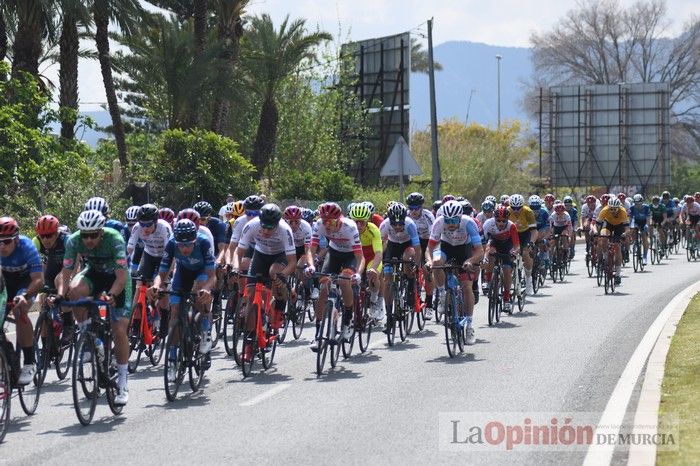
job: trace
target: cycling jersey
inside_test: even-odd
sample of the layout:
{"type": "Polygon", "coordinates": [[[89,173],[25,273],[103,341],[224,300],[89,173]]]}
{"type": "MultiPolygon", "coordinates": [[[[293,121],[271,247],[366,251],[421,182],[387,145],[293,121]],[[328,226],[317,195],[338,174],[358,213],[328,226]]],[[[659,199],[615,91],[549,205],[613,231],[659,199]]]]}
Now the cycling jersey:
{"type": "Polygon", "coordinates": [[[649,207],[653,219],[657,221],[659,221],[663,220],[666,215],[666,208],[664,204],[660,203],[656,205],[652,203],[649,207]]]}
{"type": "Polygon", "coordinates": [[[595,207],[591,208],[589,204],[585,203],[582,207],[581,212],[581,219],[583,220],[587,219],[588,220],[593,220],[593,221],[597,218],[597,214],[602,208],[600,203],[596,201],[595,207]]]}
{"type": "Polygon", "coordinates": [[[124,240],[122,236],[118,231],[111,228],[105,227],[102,234],[102,238],[97,247],[90,249],[87,248],[80,236],[80,231],[77,231],[68,238],[66,245],[66,250],[63,264],[65,269],[74,270],[77,256],[79,253],[86,264],[86,267],[100,273],[109,274],[114,274],[115,270],[127,268],[126,250],[124,240]]]}
{"type": "Polygon", "coordinates": [[[519,211],[515,211],[512,207],[508,207],[509,219],[511,221],[515,224],[519,233],[523,233],[531,229],[535,229],[537,225],[534,213],[528,206],[523,206],[519,211]]]}
{"type": "Polygon", "coordinates": [[[566,211],[569,215],[571,220],[572,225],[577,225],[578,223],[578,211],[576,207],[571,207],[570,209],[566,209],[566,211]]]}
{"type": "Polygon", "coordinates": [[[218,218],[214,217],[210,217],[207,223],[206,227],[209,229],[213,236],[213,240],[214,252],[216,256],[219,251],[219,243],[226,243],[226,224],[218,218]]]}
{"type": "Polygon", "coordinates": [[[322,218],[316,221],[314,230],[312,235],[311,246],[318,246],[321,235],[327,238],[329,247],[339,252],[353,252],[358,253],[362,250],[359,238],[359,232],[357,226],[353,220],[345,217],[336,220],[340,223],[336,231],[329,232],[323,223],[322,218]]]}
{"type": "Polygon", "coordinates": [[[490,218],[493,218],[493,216],[491,217],[486,217],[486,214],[483,212],[479,212],[476,216],[475,218],[483,225],[485,225],[486,221],[490,218]]]}
{"type": "Polygon", "coordinates": [[[270,236],[264,236],[262,227],[259,218],[254,218],[245,225],[238,247],[245,249],[253,246],[255,250],[263,254],[270,255],[275,255],[283,253],[286,255],[295,255],[296,251],[291,227],[282,219],[276,228],[270,232],[270,236]]]}
{"type": "Polygon", "coordinates": [[[646,225],[651,214],[651,210],[647,204],[643,204],[639,206],[635,204],[631,207],[630,212],[631,223],[633,227],[634,226],[642,227],[646,225]]]}
{"type": "Polygon", "coordinates": [[[541,208],[533,211],[536,217],[536,227],[539,232],[546,230],[549,226],[549,214],[546,209],[541,208]]]}
{"type": "Polygon", "coordinates": [[[687,202],[683,207],[681,211],[681,215],[688,216],[700,216],[700,203],[696,202],[691,203],[690,206],[687,202]]]}
{"type": "Polygon", "coordinates": [[[309,223],[302,219],[297,229],[292,231],[293,235],[294,243],[295,247],[302,247],[310,245],[312,233],[312,229],[309,223]]]}
{"type": "Polygon", "coordinates": [[[198,232],[203,233],[207,238],[210,244],[211,248],[211,252],[216,258],[215,247],[214,249],[215,244],[213,235],[210,230],[206,226],[200,225],[198,228],[198,232]]]}
{"type": "Polygon", "coordinates": [[[494,218],[490,218],[485,222],[483,226],[485,238],[488,242],[490,240],[497,243],[510,242],[517,248],[519,248],[519,237],[516,226],[513,222],[509,221],[500,229],[494,218]]]}
{"type": "Polygon", "coordinates": [[[631,208],[631,204],[629,200],[628,199],[624,199],[626,200],[622,201],[623,206],[625,209],[628,215],[628,217],[630,216],[631,208]]]}
{"type": "Polygon", "coordinates": [[[155,230],[149,235],[143,234],[143,227],[137,223],[133,229],[128,244],[128,249],[135,249],[140,241],[146,253],[151,256],[156,257],[162,257],[165,248],[172,234],[172,230],[170,226],[166,221],[159,219],[156,224],[155,230]]]}
{"type": "Polygon", "coordinates": [[[107,219],[105,223],[105,227],[111,228],[115,230],[120,233],[125,243],[128,239],[129,231],[128,226],[117,220],[113,219],[107,219]]]}
{"type": "Polygon", "coordinates": [[[231,237],[229,242],[232,244],[237,244],[239,241],[244,227],[250,218],[256,218],[254,217],[250,217],[246,215],[242,215],[242,216],[236,219],[233,224],[231,237]]]}
{"type": "Polygon", "coordinates": [[[372,214],[370,221],[378,227],[380,226],[384,219],[382,216],[376,213],[372,214]]]}
{"type": "Polygon", "coordinates": [[[421,214],[418,218],[410,217],[416,225],[420,239],[428,239],[430,235],[430,231],[435,218],[432,213],[432,212],[426,209],[422,209],[421,214]]]}
{"type": "Polygon", "coordinates": [[[572,220],[568,212],[564,212],[560,214],[555,211],[552,215],[549,216],[549,223],[552,228],[572,227],[572,220]]]}
{"type": "Polygon", "coordinates": [[[446,227],[443,216],[438,216],[433,225],[429,241],[429,245],[434,246],[441,242],[445,242],[450,245],[455,246],[467,244],[480,245],[481,241],[477,225],[473,219],[463,214],[458,227],[454,230],[450,230],[446,227]]]}
{"type": "Polygon", "coordinates": [[[418,236],[417,228],[413,220],[407,217],[402,231],[396,231],[390,223],[390,219],[385,219],[380,226],[380,233],[381,231],[383,241],[387,240],[393,243],[400,244],[410,242],[412,246],[420,246],[420,239],[418,236]]]}
{"type": "Polygon", "coordinates": [[[68,235],[60,231],[53,247],[49,249],[45,248],[43,244],[38,237],[33,238],[33,244],[39,252],[45,265],[44,274],[44,281],[46,286],[52,286],[55,278],[63,267],[63,263],[68,235]]]}
{"type": "Polygon", "coordinates": [[[383,247],[380,229],[374,224],[368,221],[366,228],[360,235],[360,241],[363,253],[364,256],[367,262],[372,261],[376,254],[382,254],[383,247]]]}
{"type": "Polygon", "coordinates": [[[184,255],[180,250],[174,237],[169,240],[165,248],[163,256],[160,264],[159,273],[169,272],[173,259],[178,266],[192,271],[205,271],[215,269],[215,260],[209,240],[203,233],[198,232],[195,240],[195,244],[190,255],[184,255]]]}
{"type": "MultiPolygon", "coordinates": [[[[0,257],[0,264],[2,268],[2,274],[7,284],[8,288],[17,290],[17,284],[23,283],[23,287],[28,286],[31,273],[42,273],[42,263],[37,249],[32,241],[27,237],[23,235],[19,235],[16,247],[12,253],[6,257],[0,257]]],[[[14,294],[8,298],[15,298],[14,294]]]]}
{"type": "Polygon", "coordinates": [[[608,205],[602,209],[597,218],[597,223],[601,224],[604,222],[609,225],[615,226],[629,224],[629,218],[625,209],[621,208],[618,208],[618,212],[614,214],[608,205]]]}

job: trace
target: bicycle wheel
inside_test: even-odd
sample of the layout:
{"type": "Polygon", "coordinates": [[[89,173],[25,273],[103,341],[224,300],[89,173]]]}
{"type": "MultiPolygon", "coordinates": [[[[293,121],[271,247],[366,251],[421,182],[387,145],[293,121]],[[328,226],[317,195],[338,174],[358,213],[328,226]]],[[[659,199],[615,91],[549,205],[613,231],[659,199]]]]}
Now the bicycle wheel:
{"type": "Polygon", "coordinates": [[[531,273],[532,288],[533,290],[533,295],[536,295],[538,292],[540,287],[539,276],[539,264],[534,264],[531,273]]]}
{"type": "Polygon", "coordinates": [[[164,384],[167,400],[171,402],[175,401],[180,387],[184,379],[186,367],[184,355],[182,347],[179,343],[176,348],[173,344],[173,336],[176,332],[181,335],[181,325],[178,323],[169,334],[166,341],[165,349],[166,357],[164,363],[164,384]],[[168,374],[171,370],[172,367],[175,377],[169,381],[168,374]]]}
{"type": "Polygon", "coordinates": [[[217,293],[217,296],[213,303],[212,307],[211,328],[212,349],[216,348],[219,340],[222,335],[222,303],[223,289],[217,293]]]}
{"type": "Polygon", "coordinates": [[[75,411],[79,421],[83,425],[89,425],[93,418],[99,393],[97,378],[97,370],[95,362],[96,356],[94,337],[87,333],[82,333],[77,341],[72,370],[72,392],[75,411]]]}
{"type": "Polygon", "coordinates": [[[153,339],[153,343],[147,347],[147,352],[152,366],[157,366],[161,361],[164,350],[165,345],[164,338],[161,338],[159,334],[159,329],[152,328],[152,332],[156,335],[153,339]]]}
{"type": "Polygon", "coordinates": [[[0,443],[3,441],[9,427],[11,415],[11,405],[12,385],[10,373],[11,369],[8,363],[4,350],[0,348],[0,443]]]}
{"type": "Polygon", "coordinates": [[[303,330],[306,318],[307,313],[304,307],[304,299],[297,295],[296,303],[294,305],[294,309],[295,315],[292,321],[292,328],[294,339],[297,340],[301,337],[303,330]]]}
{"type": "MultiPolygon", "coordinates": [[[[72,365],[75,343],[75,333],[67,344],[61,344],[61,338],[55,339],[54,337],[54,341],[58,346],[58,353],[54,359],[54,363],[57,375],[60,380],[65,380],[72,365]]],[[[63,326],[62,334],[68,330],[63,326]]],[[[75,332],[75,327],[71,327],[71,331],[75,332]]]]}
{"type": "MultiPolygon", "coordinates": [[[[103,363],[102,369],[103,375],[106,374],[106,385],[105,390],[109,408],[114,415],[121,415],[124,405],[117,405],[115,401],[118,391],[118,370],[116,364],[107,364],[103,363]]],[[[110,347],[112,343],[105,342],[106,351],[105,361],[110,361],[112,360],[110,347]]]]}
{"type": "Polygon", "coordinates": [[[189,329],[186,329],[186,337],[185,342],[186,354],[190,359],[188,365],[189,384],[192,392],[197,392],[203,380],[205,371],[204,366],[204,362],[205,354],[200,353],[199,348],[201,331],[199,325],[198,320],[190,323],[189,329]]]}
{"type": "MultiPolygon", "coordinates": [[[[222,331],[222,337],[225,350],[228,356],[233,356],[235,352],[235,331],[236,327],[235,323],[236,319],[237,295],[237,291],[232,291],[227,300],[223,318],[222,331]]],[[[237,359],[236,360],[237,365],[240,365],[237,359]]]]}
{"type": "Polygon", "coordinates": [[[143,340],[143,333],[141,325],[141,319],[146,318],[145,314],[142,310],[141,305],[137,304],[133,311],[133,317],[128,330],[129,348],[128,372],[133,373],[135,372],[139,364],[144,347],[143,340]]]}
{"type": "Polygon", "coordinates": [[[492,277],[490,283],[489,293],[488,300],[488,325],[493,326],[497,322],[496,317],[498,301],[499,296],[498,295],[498,280],[496,277],[499,271],[496,267],[492,273],[492,277]]]}
{"type": "Polygon", "coordinates": [[[239,355],[241,363],[240,363],[242,371],[244,378],[249,377],[252,373],[253,368],[256,356],[259,350],[258,347],[258,342],[256,332],[253,332],[253,336],[250,340],[246,342],[245,333],[240,333],[241,349],[239,355]],[[246,361],[243,357],[243,348],[247,344],[251,344],[251,356],[250,360],[246,361]]]}
{"type": "Polygon", "coordinates": [[[318,340],[317,357],[316,363],[317,375],[322,375],[330,343],[330,338],[334,338],[334,330],[332,322],[332,317],[333,311],[332,304],[329,300],[326,304],[326,308],[321,322],[320,333],[318,340]]]}
{"type": "Polygon", "coordinates": [[[454,358],[456,354],[458,334],[455,330],[454,313],[454,307],[455,305],[453,291],[450,289],[446,289],[445,304],[444,326],[446,346],[450,358],[454,358]]]}
{"type": "Polygon", "coordinates": [[[351,356],[354,345],[355,337],[356,333],[355,326],[355,322],[354,311],[353,316],[349,324],[351,331],[351,337],[348,339],[343,339],[341,347],[342,349],[343,358],[346,359],[351,356]]]}
{"type": "MultiPolygon", "coordinates": [[[[32,381],[25,385],[18,386],[18,390],[21,407],[27,415],[33,415],[36,411],[39,401],[42,382],[39,378],[40,376],[38,370],[34,374],[32,381]]],[[[36,364],[41,356],[40,353],[39,348],[35,342],[33,346],[36,364]]],[[[20,367],[23,367],[24,363],[24,356],[23,351],[20,351],[20,367]]]]}
{"type": "Polygon", "coordinates": [[[421,331],[425,328],[425,318],[424,309],[422,306],[419,311],[415,313],[415,320],[418,330],[421,331]]]}
{"type": "Polygon", "coordinates": [[[639,257],[639,248],[637,242],[634,243],[633,250],[632,259],[634,272],[638,272],[640,263],[641,261],[641,257],[639,257]]]}
{"type": "MultiPolygon", "coordinates": [[[[332,368],[335,368],[339,359],[341,351],[341,346],[339,338],[341,337],[340,332],[340,325],[342,318],[336,314],[338,313],[332,313],[331,324],[331,332],[330,349],[330,363],[332,368]]],[[[342,304],[340,307],[342,308],[342,304]]]]}
{"type": "Polygon", "coordinates": [[[386,331],[387,341],[389,346],[393,346],[395,342],[396,326],[398,318],[398,312],[397,310],[399,293],[396,289],[396,284],[392,282],[392,290],[391,290],[393,298],[392,303],[389,309],[387,309],[386,316],[387,327],[386,331]]]}
{"type": "Polygon", "coordinates": [[[270,323],[267,324],[266,334],[268,341],[266,347],[262,349],[261,354],[262,363],[264,368],[268,369],[272,366],[274,359],[278,342],[278,338],[272,334],[270,323]]]}
{"type": "Polygon", "coordinates": [[[567,268],[567,260],[562,259],[559,264],[558,272],[559,274],[559,281],[563,283],[565,272],[568,273],[566,270],[567,268]]]}
{"type": "Polygon", "coordinates": [[[51,319],[47,319],[47,315],[46,311],[42,311],[35,324],[33,341],[34,346],[37,350],[36,367],[37,365],[37,380],[39,385],[43,385],[49,368],[52,362],[52,356],[54,345],[54,331],[51,319]],[[46,328],[46,336],[42,338],[41,334],[42,328],[46,328]]]}
{"type": "Polygon", "coordinates": [[[593,274],[595,270],[591,255],[588,252],[585,257],[586,266],[589,278],[593,277],[593,274]]]}
{"type": "Polygon", "coordinates": [[[357,327],[357,334],[358,342],[361,353],[365,353],[368,348],[374,322],[369,313],[369,299],[362,300],[362,320],[357,327]]]}

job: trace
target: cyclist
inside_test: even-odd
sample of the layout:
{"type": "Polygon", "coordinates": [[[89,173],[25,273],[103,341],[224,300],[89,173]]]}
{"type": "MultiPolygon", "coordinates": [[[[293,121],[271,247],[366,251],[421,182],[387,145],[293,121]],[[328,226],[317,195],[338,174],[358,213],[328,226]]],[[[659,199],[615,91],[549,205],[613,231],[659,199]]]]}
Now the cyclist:
{"type": "MultiPolygon", "coordinates": [[[[154,204],[145,204],[139,208],[137,216],[138,222],[133,228],[130,240],[127,245],[127,253],[131,254],[140,242],[143,246],[143,252],[135,274],[138,278],[135,285],[140,286],[143,281],[152,282],[157,274],[166,247],[172,235],[172,228],[166,221],[159,219],[158,210],[154,204]]],[[[167,297],[162,297],[157,307],[160,311],[155,317],[153,327],[159,329],[160,336],[164,338],[168,325],[167,311],[167,297]]],[[[136,306],[138,297],[134,293],[133,306],[136,306]]]]}
{"type": "Polygon", "coordinates": [[[297,279],[305,284],[306,295],[310,296],[311,290],[310,281],[304,279],[302,269],[307,265],[312,262],[313,258],[310,254],[310,247],[312,232],[311,226],[303,217],[302,209],[294,205],[290,205],[283,211],[283,217],[286,223],[291,227],[293,236],[296,253],[296,258],[295,262],[297,279]]]}
{"type": "MultiPolygon", "coordinates": [[[[234,259],[234,253],[237,248],[243,229],[246,223],[259,215],[260,211],[264,204],[263,200],[260,196],[254,195],[249,195],[243,202],[243,206],[246,214],[239,217],[233,223],[232,232],[226,255],[226,264],[231,265],[234,259]]],[[[241,270],[248,270],[250,263],[250,259],[253,254],[253,248],[250,249],[241,260],[238,269],[241,270]]],[[[241,281],[240,286],[244,285],[241,281]]]]}
{"type": "Polygon", "coordinates": [[[497,253],[509,255],[508,259],[502,261],[503,266],[504,288],[504,308],[507,313],[511,310],[511,302],[512,268],[514,265],[511,258],[517,256],[520,251],[519,237],[516,226],[512,221],[508,220],[508,212],[507,208],[503,206],[499,206],[496,210],[494,216],[488,219],[484,224],[484,232],[488,247],[488,256],[484,262],[484,279],[482,284],[484,291],[484,295],[488,294],[495,260],[491,257],[497,253]]]}
{"type": "Polygon", "coordinates": [[[500,205],[502,205],[508,207],[510,204],[510,196],[506,194],[502,194],[500,198],[500,205]]]}
{"type": "Polygon", "coordinates": [[[595,229],[596,212],[598,209],[598,201],[594,195],[587,195],[581,210],[581,225],[586,241],[586,254],[590,253],[591,236],[595,229]]]}
{"type": "MultiPolygon", "coordinates": [[[[671,233],[670,242],[673,243],[673,230],[679,216],[680,212],[676,202],[671,198],[669,191],[663,191],[661,198],[661,203],[663,203],[666,209],[666,218],[663,224],[663,229],[665,233],[671,233]]],[[[668,234],[665,234],[666,238],[668,238],[668,234]]]]}
{"type": "Polygon", "coordinates": [[[225,264],[226,242],[226,226],[224,222],[218,218],[212,216],[213,208],[209,202],[201,201],[192,206],[200,216],[200,225],[206,226],[212,234],[214,241],[214,251],[217,264],[225,264]]]}
{"type": "MultiPolygon", "coordinates": [[[[44,284],[41,259],[35,245],[27,236],[19,234],[19,225],[12,217],[1,217],[0,222],[0,264],[2,268],[2,275],[7,293],[7,303],[14,301],[14,306],[12,310],[16,320],[16,341],[24,356],[24,362],[18,381],[19,385],[26,385],[31,383],[36,372],[36,365],[32,324],[28,315],[28,311],[32,304],[35,297],[41,290],[44,284]]],[[[0,312],[5,313],[7,309],[3,308],[0,312]]]]}
{"type": "MultiPolygon", "coordinates": [[[[140,206],[131,206],[125,211],[126,225],[125,243],[128,245],[133,227],[137,223],[140,206]]],[[[130,266],[130,270],[132,277],[136,275],[143,252],[143,243],[139,241],[132,251],[128,251],[127,256],[130,266]]],[[[135,280],[132,284],[132,290],[135,286],[135,280]]]]}
{"type": "MultiPolygon", "coordinates": [[[[564,197],[563,202],[566,212],[570,215],[572,226],[577,229],[579,226],[578,208],[574,205],[574,201],[572,196],[568,195],[564,197]]],[[[571,234],[569,239],[570,243],[569,250],[569,256],[572,260],[575,255],[575,244],[576,240],[575,235],[571,234]]]]}
{"type": "Polygon", "coordinates": [[[365,201],[365,205],[367,206],[370,211],[372,215],[371,218],[371,222],[377,226],[378,229],[380,226],[384,219],[384,218],[375,211],[375,207],[373,203],[369,201],[365,201]]]}
{"type": "Polygon", "coordinates": [[[93,210],[99,210],[106,219],[105,227],[111,228],[119,232],[126,243],[128,236],[127,226],[119,221],[111,218],[111,210],[106,200],[101,197],[94,197],[85,202],[84,211],[93,210]]]}
{"type": "MultiPolygon", "coordinates": [[[[312,255],[318,251],[320,237],[326,237],[328,241],[328,251],[325,256],[322,268],[322,273],[329,274],[337,274],[353,280],[339,280],[338,285],[341,291],[344,308],[343,313],[344,337],[349,337],[350,330],[346,325],[352,315],[353,307],[352,281],[359,284],[365,266],[365,262],[359,237],[359,232],[356,223],[348,218],[342,216],[342,211],[336,203],[328,202],[319,206],[320,219],[314,224],[311,246],[312,255]]],[[[322,286],[316,305],[316,329],[315,336],[311,343],[311,350],[316,351],[318,347],[318,339],[323,312],[325,308],[328,294],[328,287],[322,286]]],[[[315,271],[315,267],[310,264],[305,272],[311,276],[315,271]]]]}
{"type": "Polygon", "coordinates": [[[688,195],[685,199],[685,204],[682,209],[680,215],[681,221],[691,228],[695,229],[695,236],[696,242],[700,237],[700,228],[698,225],[700,218],[700,203],[692,196],[688,195]]]}
{"type": "Polygon", "coordinates": [[[360,241],[366,265],[365,271],[370,291],[370,304],[372,316],[375,320],[380,320],[383,318],[382,311],[382,306],[379,299],[379,295],[381,288],[381,283],[379,271],[382,267],[382,259],[383,245],[379,228],[370,221],[371,214],[367,206],[362,202],[353,206],[349,213],[349,217],[356,223],[360,236],[360,241]]]}
{"type": "Polygon", "coordinates": [[[438,200],[433,202],[431,211],[434,217],[437,217],[439,211],[442,205],[442,201],[438,200]]]}
{"type": "Polygon", "coordinates": [[[524,205],[524,199],[522,195],[518,194],[513,194],[510,199],[509,218],[517,227],[520,240],[520,247],[522,254],[522,260],[525,271],[526,291],[527,294],[533,294],[532,281],[532,273],[533,259],[530,253],[530,241],[536,238],[531,238],[532,234],[537,234],[537,224],[535,216],[533,212],[529,207],[524,205]]]}
{"type": "MultiPolygon", "coordinates": [[[[415,192],[408,195],[406,199],[409,215],[417,227],[422,252],[426,252],[431,229],[435,219],[433,213],[429,210],[424,208],[425,198],[421,193],[415,192]]],[[[425,293],[426,297],[425,306],[425,315],[426,319],[430,319],[432,315],[433,284],[430,275],[425,267],[423,271],[425,293]]],[[[421,258],[420,266],[424,266],[424,254],[421,258]]]]}
{"type": "Polygon", "coordinates": [[[230,205],[234,202],[235,202],[235,198],[230,192],[228,195],[227,193],[225,204],[221,206],[218,212],[219,219],[223,222],[226,222],[229,218],[227,215],[228,210],[230,205]]]}
{"type": "Polygon", "coordinates": [[[626,194],[622,192],[618,193],[617,198],[621,201],[623,206],[627,212],[629,217],[630,214],[631,206],[631,205],[630,201],[628,199],[626,194]]]}
{"type": "MultiPolygon", "coordinates": [[[[272,318],[272,326],[275,330],[281,327],[288,297],[288,289],[285,285],[288,279],[296,270],[297,258],[293,231],[286,221],[281,221],[283,214],[277,204],[269,203],[262,206],[259,216],[247,222],[244,228],[236,250],[233,264],[234,271],[249,248],[254,249],[250,264],[249,275],[255,276],[260,275],[272,281],[272,291],[274,298],[274,314],[272,318]]],[[[251,361],[253,354],[252,342],[256,324],[256,316],[252,298],[247,304],[245,327],[248,333],[244,344],[243,361],[251,361]]],[[[258,278],[249,278],[247,282],[248,294],[252,296],[258,278]]],[[[304,254],[307,265],[311,263],[311,255],[309,250],[304,247],[304,254]]]]}
{"type": "MultiPolygon", "coordinates": [[[[622,206],[621,200],[613,196],[608,202],[607,206],[603,208],[597,218],[597,223],[600,228],[601,247],[601,251],[607,251],[610,237],[621,240],[629,228],[629,219],[626,211],[622,206]]],[[[615,285],[621,284],[621,249],[618,241],[615,245],[615,285]]]]}
{"type": "Polygon", "coordinates": [[[490,201],[484,201],[481,205],[481,211],[477,214],[476,218],[483,226],[488,219],[493,217],[495,208],[495,204],[490,201]]]}
{"type": "MultiPolygon", "coordinates": [[[[384,247],[383,259],[384,267],[384,299],[386,309],[391,309],[393,297],[390,289],[392,268],[390,261],[394,259],[410,261],[416,266],[421,266],[421,245],[416,225],[411,218],[407,218],[408,212],[406,206],[397,202],[390,207],[387,212],[387,218],[381,223],[380,230],[384,247]]],[[[403,270],[407,280],[406,294],[413,297],[415,282],[414,267],[406,265],[403,270]]],[[[392,315],[387,320],[387,331],[393,326],[392,315]]]]}
{"type": "Polygon", "coordinates": [[[630,210],[630,215],[632,231],[632,241],[636,242],[638,233],[641,233],[643,244],[643,264],[647,265],[647,255],[649,242],[648,237],[648,225],[650,221],[651,213],[649,206],[643,202],[643,197],[640,193],[633,195],[633,204],[630,210]]]}
{"type": "MultiPolygon", "coordinates": [[[[202,336],[199,346],[199,352],[205,354],[205,369],[210,363],[211,337],[211,308],[212,298],[211,291],[216,284],[215,261],[212,251],[212,247],[206,235],[200,231],[197,225],[189,219],[184,218],[176,221],[173,230],[173,235],[169,240],[165,248],[158,273],[149,292],[149,298],[155,300],[159,291],[165,291],[165,281],[175,262],[176,265],[171,284],[173,292],[186,293],[193,292],[198,294],[194,304],[201,316],[200,325],[202,336]]],[[[173,294],[169,296],[171,318],[169,324],[169,333],[176,326],[181,299],[178,295],[173,294]]],[[[171,353],[167,356],[173,362],[177,357],[177,346],[179,342],[179,335],[175,333],[172,338],[171,353]]],[[[175,364],[171,364],[167,376],[169,381],[175,380],[176,375],[175,364]]]]}
{"type": "MultiPolygon", "coordinates": [[[[476,342],[472,322],[474,306],[474,295],[472,291],[472,282],[478,277],[479,265],[484,256],[484,252],[476,223],[462,213],[462,207],[457,201],[449,201],[442,206],[442,215],[437,217],[433,225],[426,255],[426,264],[430,268],[434,265],[442,265],[453,259],[457,265],[461,265],[465,272],[458,275],[458,279],[461,283],[467,320],[467,335],[466,344],[471,345],[476,342]]],[[[438,295],[437,312],[443,312],[445,299],[445,275],[444,270],[433,270],[433,278],[437,287],[438,295]]]]}
{"type": "Polygon", "coordinates": [[[549,256],[547,239],[550,231],[549,214],[546,209],[542,208],[542,199],[537,195],[532,195],[528,200],[528,205],[535,215],[537,228],[537,238],[534,243],[537,248],[537,252],[539,259],[547,269],[549,266],[549,256]]]}
{"type": "Polygon", "coordinates": [[[211,251],[212,255],[216,258],[214,242],[215,242],[213,235],[206,225],[202,225],[201,220],[199,213],[195,210],[191,208],[187,208],[180,211],[177,216],[177,220],[186,219],[190,220],[198,227],[198,231],[204,234],[207,238],[211,247],[211,251]]]}
{"type": "Polygon", "coordinates": [[[175,214],[172,209],[165,207],[159,209],[158,213],[159,217],[159,219],[163,220],[168,223],[171,227],[172,228],[174,222],[175,216],[175,214]]]}
{"type": "MultiPolygon", "coordinates": [[[[548,217],[552,235],[560,235],[566,237],[565,244],[569,244],[570,240],[573,236],[573,226],[571,218],[563,203],[555,201],[553,208],[553,213],[548,217]]],[[[553,241],[550,245],[550,256],[554,255],[552,249],[555,245],[553,241]]],[[[570,249],[567,247],[566,261],[569,257],[570,249]]]]}
{"type": "Polygon", "coordinates": [[[652,196],[652,202],[649,207],[651,215],[651,222],[652,234],[654,228],[657,229],[661,242],[662,248],[665,248],[666,240],[666,233],[663,226],[666,222],[668,213],[666,210],[666,205],[661,202],[661,198],[657,195],[652,196]]]}
{"type": "Polygon", "coordinates": [[[553,206],[556,199],[554,195],[550,193],[549,193],[545,195],[544,200],[544,206],[548,213],[549,214],[551,215],[553,211],[553,206]]]}
{"type": "MultiPolygon", "coordinates": [[[[127,266],[126,249],[122,235],[116,230],[105,226],[107,221],[100,210],[86,210],[80,214],[77,220],[78,231],[72,234],[67,241],[63,268],[57,288],[58,297],[66,296],[73,301],[90,296],[103,299],[112,306],[111,325],[114,338],[114,349],[118,370],[118,393],[115,399],[115,404],[124,405],[128,402],[127,367],[129,352],[129,344],[127,330],[131,315],[131,282],[127,266]],[[71,280],[71,276],[75,268],[78,254],[85,263],[85,267],[71,280]]],[[[75,308],[74,312],[79,328],[84,329],[88,324],[85,309],[75,308]]]]}

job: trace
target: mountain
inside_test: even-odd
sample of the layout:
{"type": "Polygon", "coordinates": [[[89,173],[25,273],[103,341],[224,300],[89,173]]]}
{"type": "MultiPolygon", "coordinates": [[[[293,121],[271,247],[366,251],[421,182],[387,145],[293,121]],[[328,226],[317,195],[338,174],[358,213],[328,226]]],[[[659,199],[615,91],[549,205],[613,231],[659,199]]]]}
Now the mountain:
{"type": "MultiPolygon", "coordinates": [[[[84,141],[92,147],[96,147],[98,141],[112,136],[102,132],[82,126],[78,126],[76,130],[76,139],[84,141]]],[[[81,112],[81,116],[88,117],[93,119],[97,127],[106,127],[112,124],[111,118],[109,112],[105,110],[99,111],[89,111],[81,112]]],[[[60,123],[55,123],[51,126],[54,133],[60,134],[60,123]]]]}
{"type": "MultiPolygon", "coordinates": [[[[443,70],[435,73],[436,79],[436,104],[438,121],[453,117],[465,121],[470,93],[474,89],[469,110],[469,121],[492,126],[497,126],[497,54],[501,54],[501,120],[512,119],[523,119],[527,116],[519,106],[522,92],[520,82],[531,76],[530,48],[496,46],[465,41],[449,41],[434,47],[435,60],[443,64],[443,70]]],[[[410,96],[411,102],[410,117],[412,130],[425,128],[430,123],[429,94],[429,80],[426,74],[412,73],[410,79],[410,96]]]]}

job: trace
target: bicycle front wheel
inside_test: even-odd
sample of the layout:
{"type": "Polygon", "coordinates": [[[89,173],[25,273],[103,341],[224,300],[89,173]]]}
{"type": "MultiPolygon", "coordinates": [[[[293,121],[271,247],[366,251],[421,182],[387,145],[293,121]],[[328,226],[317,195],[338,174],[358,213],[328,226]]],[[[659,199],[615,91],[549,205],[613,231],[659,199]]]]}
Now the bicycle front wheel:
{"type": "Polygon", "coordinates": [[[294,339],[297,340],[301,337],[306,318],[306,311],[304,307],[304,300],[297,295],[296,303],[294,305],[295,312],[295,316],[292,321],[292,328],[294,339]]]}
{"type": "MultiPolygon", "coordinates": [[[[42,382],[40,379],[41,376],[37,370],[34,375],[33,379],[28,384],[20,386],[18,388],[20,403],[24,412],[28,415],[32,415],[35,413],[38,406],[42,382]]],[[[34,342],[33,347],[36,363],[40,362],[41,355],[36,342],[34,342]]],[[[20,353],[21,362],[20,367],[24,365],[23,357],[24,355],[22,351],[20,353]]],[[[43,371],[45,377],[46,371],[43,371]]]]}
{"type": "Polygon", "coordinates": [[[9,426],[11,415],[11,404],[12,386],[10,374],[10,368],[4,350],[0,348],[0,442],[3,441],[9,426]]]}
{"type": "Polygon", "coordinates": [[[449,357],[454,358],[457,351],[457,342],[458,336],[455,330],[454,313],[454,307],[455,305],[453,292],[450,288],[446,290],[445,302],[444,327],[446,345],[449,357]]]}
{"type": "Polygon", "coordinates": [[[74,356],[72,372],[72,391],[75,411],[79,421],[83,425],[89,425],[93,418],[99,393],[97,368],[95,362],[96,356],[95,345],[93,336],[87,333],[82,333],[77,342],[74,356]]]}
{"type": "Polygon", "coordinates": [[[34,334],[34,346],[37,350],[36,364],[37,368],[37,380],[39,385],[43,385],[49,368],[51,365],[51,355],[54,347],[54,331],[51,318],[47,318],[47,314],[44,310],[40,315],[35,325],[34,334]],[[42,338],[42,328],[44,328],[46,336],[42,338]]]}
{"type": "Polygon", "coordinates": [[[176,400],[179,388],[184,379],[186,368],[182,348],[178,343],[177,347],[173,342],[173,333],[181,334],[180,329],[178,324],[169,334],[166,341],[165,350],[164,375],[164,386],[167,400],[171,402],[176,400]],[[170,373],[173,377],[169,377],[170,373]]]}
{"type": "Polygon", "coordinates": [[[356,328],[358,342],[361,353],[365,353],[368,348],[374,320],[369,316],[369,308],[370,304],[368,299],[364,299],[362,303],[362,318],[356,328]]]}
{"type": "Polygon", "coordinates": [[[131,320],[128,332],[129,346],[128,372],[133,373],[135,372],[139,364],[144,346],[143,342],[142,319],[146,318],[145,314],[142,309],[141,305],[137,304],[133,311],[134,318],[131,320]]]}

